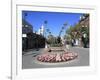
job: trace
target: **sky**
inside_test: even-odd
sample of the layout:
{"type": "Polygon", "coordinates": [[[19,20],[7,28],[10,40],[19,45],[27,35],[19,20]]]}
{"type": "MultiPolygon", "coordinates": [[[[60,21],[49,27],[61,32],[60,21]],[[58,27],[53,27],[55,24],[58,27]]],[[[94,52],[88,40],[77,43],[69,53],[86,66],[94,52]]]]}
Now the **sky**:
{"type": "Polygon", "coordinates": [[[80,20],[80,15],[81,17],[82,13],[69,13],[65,12],[67,13],[62,12],[64,13],[60,12],[41,12],[37,11],[39,12],[33,11],[22,11],[22,18],[24,19],[33,26],[33,31],[38,31],[43,24],[44,26],[44,21],[47,21],[47,24],[46,29],[47,27],[54,36],[58,36],[61,29],[64,23],[67,23],[67,26],[65,28],[63,33],[61,34],[64,35],[65,33],[65,31],[70,27],[68,26],[73,26],[75,24],[80,20]]]}

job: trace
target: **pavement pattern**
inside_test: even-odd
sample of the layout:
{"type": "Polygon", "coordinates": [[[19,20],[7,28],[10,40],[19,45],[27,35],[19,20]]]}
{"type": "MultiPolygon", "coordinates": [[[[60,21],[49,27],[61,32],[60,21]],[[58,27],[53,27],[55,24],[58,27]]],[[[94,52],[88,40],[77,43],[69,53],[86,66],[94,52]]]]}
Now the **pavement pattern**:
{"type": "Polygon", "coordinates": [[[29,52],[24,52],[24,55],[22,57],[22,69],[29,69],[44,68],[48,68],[63,67],[73,67],[77,66],[75,67],[80,66],[89,66],[89,48],[75,47],[70,47],[69,51],[71,51],[77,53],[78,53],[78,57],[75,59],[67,62],[55,63],[43,63],[36,60],[36,56],[40,54],[45,52],[44,48],[40,49],[38,50],[40,51],[33,50],[27,51],[29,52]]]}

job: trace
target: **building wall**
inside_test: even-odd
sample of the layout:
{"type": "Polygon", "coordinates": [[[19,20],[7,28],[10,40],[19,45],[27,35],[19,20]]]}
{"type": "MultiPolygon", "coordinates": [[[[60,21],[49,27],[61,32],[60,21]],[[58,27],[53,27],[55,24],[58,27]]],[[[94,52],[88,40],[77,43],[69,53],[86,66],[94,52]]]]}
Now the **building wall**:
{"type": "Polygon", "coordinates": [[[27,36],[25,37],[22,36],[22,50],[25,51],[29,49],[31,49],[44,48],[45,46],[45,38],[41,35],[34,33],[33,34],[33,29],[32,25],[27,22],[28,21],[22,20],[22,27],[23,25],[22,30],[22,34],[25,34],[27,36]]]}

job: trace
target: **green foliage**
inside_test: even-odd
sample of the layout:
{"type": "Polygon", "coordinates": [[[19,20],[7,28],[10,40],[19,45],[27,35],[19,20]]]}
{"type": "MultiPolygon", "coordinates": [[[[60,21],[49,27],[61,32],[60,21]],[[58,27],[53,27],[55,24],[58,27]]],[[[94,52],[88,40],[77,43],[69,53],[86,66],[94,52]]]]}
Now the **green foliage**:
{"type": "Polygon", "coordinates": [[[49,46],[54,47],[61,47],[63,45],[59,43],[60,44],[52,44],[49,46]]]}
{"type": "MultiPolygon", "coordinates": [[[[79,24],[74,25],[76,26],[70,26],[70,28],[66,30],[66,34],[70,35],[71,37],[71,39],[76,38],[80,38],[81,37],[83,33],[88,35],[87,36],[89,39],[89,27],[83,27],[79,24]]],[[[67,37],[68,37],[68,36],[67,35],[67,37]]]]}

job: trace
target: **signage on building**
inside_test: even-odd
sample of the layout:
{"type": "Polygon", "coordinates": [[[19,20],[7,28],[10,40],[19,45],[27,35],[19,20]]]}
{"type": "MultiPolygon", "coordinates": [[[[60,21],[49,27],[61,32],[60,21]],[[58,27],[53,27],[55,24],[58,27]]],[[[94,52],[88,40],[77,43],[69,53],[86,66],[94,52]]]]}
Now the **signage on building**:
{"type": "Polygon", "coordinates": [[[26,34],[22,34],[22,37],[27,37],[27,35],[26,34]]]}

